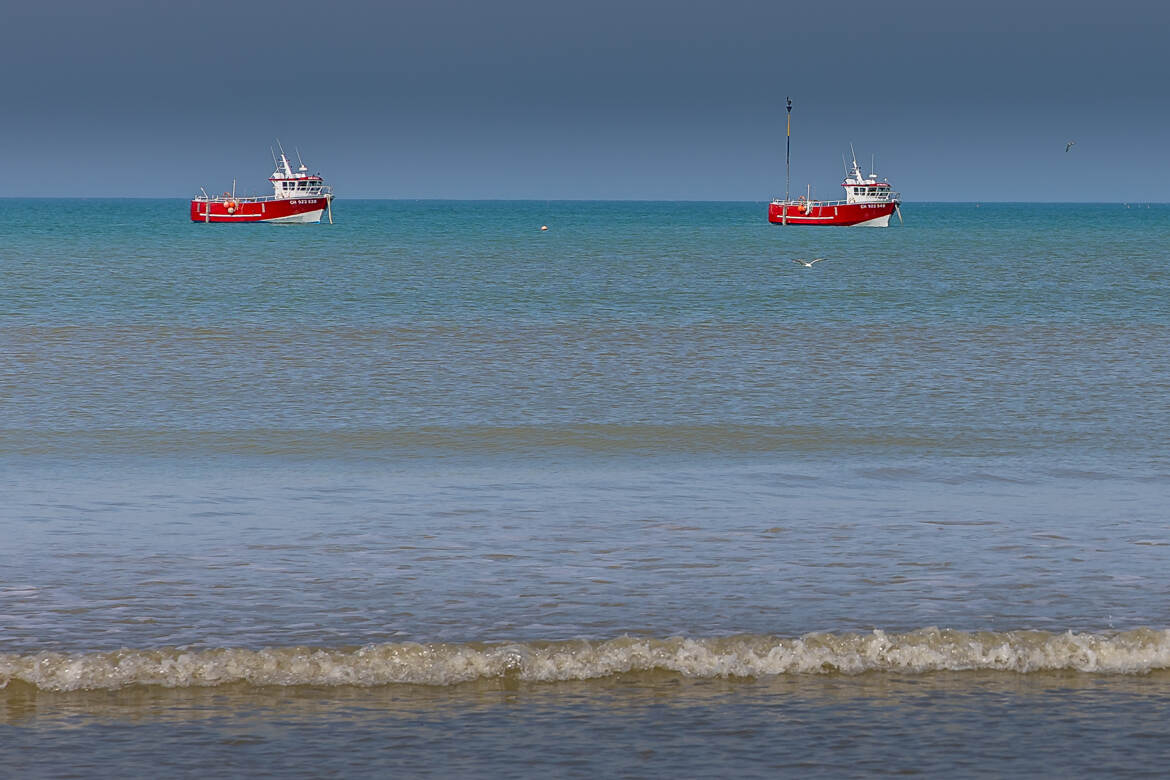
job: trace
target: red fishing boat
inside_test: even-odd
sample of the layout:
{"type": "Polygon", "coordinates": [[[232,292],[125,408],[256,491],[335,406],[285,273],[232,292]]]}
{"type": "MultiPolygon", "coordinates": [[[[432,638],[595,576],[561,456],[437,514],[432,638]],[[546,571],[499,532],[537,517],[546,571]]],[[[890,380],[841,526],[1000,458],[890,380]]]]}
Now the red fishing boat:
{"type": "Polygon", "coordinates": [[[236,197],[234,181],[232,192],[225,192],[220,196],[211,196],[204,189],[201,196],[194,197],[190,204],[190,219],[196,222],[237,223],[246,222],[295,223],[319,223],[324,213],[332,224],[331,204],[333,197],[332,187],[325,186],[320,174],[310,174],[298,154],[299,168],[293,170],[282,147],[278,158],[273,151],[275,170],[269,179],[275,189],[272,196],[236,197]]]}
{"type": "MultiPolygon", "coordinates": [[[[775,199],[769,205],[768,219],[772,223],[786,225],[823,225],[888,227],[890,216],[896,214],[901,222],[900,193],[894,192],[887,179],[879,181],[873,171],[867,176],[862,173],[851,145],[852,167],[846,169],[846,176],[841,185],[845,190],[845,200],[819,200],[812,198],[811,187],[806,190],[806,195],[796,199],[790,199],[787,190],[784,199],[775,199]]],[[[788,151],[786,162],[790,171],[790,121],[792,102],[788,98],[788,151]]]]}

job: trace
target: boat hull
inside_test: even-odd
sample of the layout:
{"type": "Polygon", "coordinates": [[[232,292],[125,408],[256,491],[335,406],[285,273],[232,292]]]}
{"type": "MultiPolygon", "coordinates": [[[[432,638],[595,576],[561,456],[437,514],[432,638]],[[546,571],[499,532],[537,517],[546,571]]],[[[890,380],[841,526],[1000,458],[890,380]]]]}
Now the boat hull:
{"type": "Polygon", "coordinates": [[[823,205],[815,203],[773,201],[769,206],[769,221],[778,224],[799,225],[858,226],[888,227],[889,221],[897,206],[897,202],[875,203],[858,203],[823,205]]]}
{"type": "Polygon", "coordinates": [[[234,199],[229,197],[206,200],[202,199],[193,199],[190,204],[190,217],[193,222],[222,223],[244,223],[257,222],[280,223],[318,223],[329,206],[329,198],[322,196],[318,197],[283,199],[234,199]]]}

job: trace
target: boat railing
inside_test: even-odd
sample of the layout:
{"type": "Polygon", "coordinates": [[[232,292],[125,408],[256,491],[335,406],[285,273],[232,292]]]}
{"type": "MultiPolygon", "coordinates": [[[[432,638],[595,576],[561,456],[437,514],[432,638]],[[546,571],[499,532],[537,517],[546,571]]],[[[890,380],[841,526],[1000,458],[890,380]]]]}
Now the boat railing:
{"type": "Polygon", "coordinates": [[[273,195],[253,196],[234,196],[229,193],[225,193],[221,195],[208,195],[200,194],[192,198],[193,202],[225,202],[232,201],[252,203],[257,203],[300,198],[333,197],[332,186],[324,185],[312,191],[297,192],[282,196],[273,195]]]}
{"type": "Polygon", "coordinates": [[[802,206],[807,203],[820,207],[828,207],[859,204],[877,204],[901,202],[900,193],[896,192],[890,192],[882,197],[868,196],[860,196],[857,200],[850,201],[845,199],[831,200],[822,200],[815,198],[810,199],[803,196],[799,198],[786,200],[778,196],[770,202],[781,205],[802,206]]]}

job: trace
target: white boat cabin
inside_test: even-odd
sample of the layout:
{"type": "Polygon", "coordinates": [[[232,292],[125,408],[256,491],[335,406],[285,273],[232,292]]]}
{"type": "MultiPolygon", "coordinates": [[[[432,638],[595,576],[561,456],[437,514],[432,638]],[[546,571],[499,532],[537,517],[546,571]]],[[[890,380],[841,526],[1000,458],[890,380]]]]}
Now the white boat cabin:
{"type": "Polygon", "coordinates": [[[854,155],[851,171],[847,171],[847,175],[842,184],[846,192],[846,203],[887,203],[898,199],[887,180],[878,181],[872,170],[868,177],[862,173],[854,155]]]}
{"type": "Polygon", "coordinates": [[[270,179],[274,188],[274,196],[281,199],[288,198],[311,198],[320,197],[327,193],[321,176],[308,174],[308,168],[301,162],[297,171],[293,170],[285,154],[282,149],[276,168],[270,179]]]}

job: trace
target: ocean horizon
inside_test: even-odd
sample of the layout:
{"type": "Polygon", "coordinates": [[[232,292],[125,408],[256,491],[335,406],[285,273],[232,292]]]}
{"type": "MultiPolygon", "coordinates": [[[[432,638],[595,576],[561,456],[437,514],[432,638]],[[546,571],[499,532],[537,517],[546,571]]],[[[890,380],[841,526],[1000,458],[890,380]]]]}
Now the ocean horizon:
{"type": "MultiPolygon", "coordinates": [[[[772,200],[783,196],[783,192],[758,199],[696,199],[628,198],[547,198],[539,197],[505,198],[492,197],[476,198],[387,196],[362,194],[337,196],[336,201],[364,202],[443,203],[501,203],[505,204],[552,203],[590,203],[594,204],[617,203],[702,204],[766,204],[772,200]]],[[[1017,200],[996,201],[976,200],[928,200],[924,201],[902,200],[903,204],[911,206],[1015,205],[1045,206],[1050,205],[1167,206],[1170,201],[1126,200],[1017,200]]],[[[0,201],[69,201],[73,200],[96,201],[179,201],[189,203],[190,197],[171,195],[132,196],[88,195],[79,196],[40,195],[0,195],[0,201]]],[[[272,194],[250,186],[246,191],[249,195],[272,194]]],[[[244,198],[245,190],[241,188],[238,194],[244,198]]]]}

